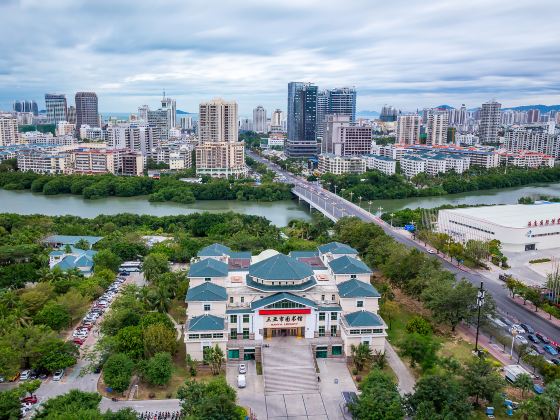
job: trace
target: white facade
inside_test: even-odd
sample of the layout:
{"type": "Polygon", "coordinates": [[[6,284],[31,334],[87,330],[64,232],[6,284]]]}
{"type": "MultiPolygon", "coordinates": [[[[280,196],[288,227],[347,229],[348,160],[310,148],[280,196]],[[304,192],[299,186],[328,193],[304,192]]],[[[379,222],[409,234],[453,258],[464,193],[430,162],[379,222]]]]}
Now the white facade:
{"type": "Polygon", "coordinates": [[[351,122],[351,116],[334,114],[325,116],[325,127],[322,148],[323,153],[331,153],[338,156],[359,156],[371,153],[372,145],[372,127],[367,125],[361,125],[351,122]]]}
{"type": "Polygon", "coordinates": [[[418,174],[426,171],[426,162],[422,159],[414,156],[404,155],[400,160],[401,169],[404,174],[408,179],[418,174]]]}
{"type": "Polygon", "coordinates": [[[259,105],[253,111],[253,130],[258,133],[267,133],[267,114],[266,110],[263,106],[259,105]]]}
{"type": "Polygon", "coordinates": [[[394,175],[396,171],[396,160],[383,156],[370,154],[362,157],[365,160],[367,169],[374,169],[379,171],[388,175],[394,175]]]}
{"type": "Polygon", "coordinates": [[[504,205],[444,210],[439,211],[437,228],[439,232],[449,234],[454,240],[462,242],[473,240],[486,241],[496,239],[500,241],[503,250],[513,252],[560,248],[560,203],[548,203],[550,204],[516,205],[504,205]]]}
{"type": "Polygon", "coordinates": [[[558,160],[560,157],[560,134],[551,134],[548,129],[542,126],[527,126],[523,127],[518,127],[505,131],[505,145],[506,149],[513,152],[528,151],[538,152],[552,156],[558,160]]]}
{"type": "Polygon", "coordinates": [[[321,174],[330,173],[338,175],[348,173],[356,173],[358,174],[366,172],[366,161],[362,157],[354,156],[353,157],[337,156],[333,154],[325,153],[319,155],[318,160],[318,170],[321,174]]]}
{"type": "Polygon", "coordinates": [[[421,117],[418,115],[412,114],[414,115],[399,115],[397,118],[396,139],[396,143],[408,145],[411,144],[415,144],[419,143],[420,129],[421,121],[421,117]]]}
{"type": "Polygon", "coordinates": [[[431,145],[442,145],[447,143],[448,115],[447,111],[429,110],[427,118],[427,137],[426,144],[431,145]]]}
{"type": "Polygon", "coordinates": [[[10,144],[14,144],[18,143],[18,128],[17,119],[9,114],[4,115],[0,115],[0,146],[5,146],[10,144]]]}

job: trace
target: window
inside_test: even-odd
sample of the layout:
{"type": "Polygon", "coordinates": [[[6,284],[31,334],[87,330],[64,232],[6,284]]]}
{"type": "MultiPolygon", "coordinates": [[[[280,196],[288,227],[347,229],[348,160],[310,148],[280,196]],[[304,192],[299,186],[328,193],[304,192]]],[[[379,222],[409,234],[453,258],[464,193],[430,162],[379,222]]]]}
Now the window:
{"type": "Polygon", "coordinates": [[[267,306],[267,308],[305,308],[305,305],[300,304],[289,300],[281,300],[283,301],[276,302],[272,304],[267,306]]]}
{"type": "Polygon", "coordinates": [[[331,312],[331,314],[330,319],[333,320],[337,320],[337,312],[331,312]]]}
{"type": "Polygon", "coordinates": [[[351,274],[350,277],[352,279],[356,279],[357,278],[356,274],[351,274]]]}
{"type": "Polygon", "coordinates": [[[206,282],[210,282],[211,280],[211,278],[209,277],[207,277],[203,280],[206,282]]]}
{"type": "Polygon", "coordinates": [[[359,308],[363,308],[363,302],[362,300],[358,300],[357,303],[357,307],[359,308]]]}
{"type": "Polygon", "coordinates": [[[250,321],[250,315],[246,314],[244,314],[243,317],[243,323],[249,323],[250,321]]]}
{"type": "Polygon", "coordinates": [[[335,356],[342,355],[342,346],[338,345],[333,345],[332,348],[332,355],[335,356]]]}
{"type": "Polygon", "coordinates": [[[229,350],[228,351],[228,359],[239,359],[239,349],[231,349],[229,350]]]}
{"type": "Polygon", "coordinates": [[[223,338],[223,333],[213,333],[212,337],[215,339],[219,339],[223,338]]]}
{"type": "Polygon", "coordinates": [[[206,333],[208,334],[202,334],[199,336],[203,339],[210,339],[212,338],[212,334],[206,333]]]}
{"type": "Polygon", "coordinates": [[[334,301],[335,301],[336,297],[334,294],[331,296],[331,300],[334,301]]]}
{"type": "Polygon", "coordinates": [[[319,321],[324,321],[325,319],[325,314],[324,312],[320,312],[319,315],[319,321]]]}
{"type": "Polygon", "coordinates": [[[243,295],[240,299],[240,302],[243,303],[244,303],[244,300],[245,302],[243,295]]]}
{"type": "Polygon", "coordinates": [[[332,325],[331,328],[331,335],[332,337],[336,337],[337,335],[337,327],[336,325],[332,325]]]}
{"type": "Polygon", "coordinates": [[[190,339],[198,339],[200,338],[199,334],[189,334],[188,337],[190,339]]]}
{"type": "Polygon", "coordinates": [[[231,328],[230,331],[230,339],[237,339],[237,329],[235,328],[231,328]]]}
{"type": "Polygon", "coordinates": [[[321,301],[324,301],[325,299],[325,295],[321,295],[321,301]]]}
{"type": "Polygon", "coordinates": [[[323,326],[319,326],[319,328],[318,333],[319,337],[324,337],[325,335],[325,327],[323,326]]]}
{"type": "Polygon", "coordinates": [[[230,297],[229,298],[229,302],[230,304],[234,303],[234,297],[232,296],[230,297]]]}
{"type": "Polygon", "coordinates": [[[230,315],[230,323],[237,323],[237,315],[230,315]]]}
{"type": "Polygon", "coordinates": [[[243,339],[249,339],[249,328],[243,328],[243,339]]]}
{"type": "Polygon", "coordinates": [[[204,304],[204,311],[210,311],[211,309],[211,305],[209,304],[204,304]]]}

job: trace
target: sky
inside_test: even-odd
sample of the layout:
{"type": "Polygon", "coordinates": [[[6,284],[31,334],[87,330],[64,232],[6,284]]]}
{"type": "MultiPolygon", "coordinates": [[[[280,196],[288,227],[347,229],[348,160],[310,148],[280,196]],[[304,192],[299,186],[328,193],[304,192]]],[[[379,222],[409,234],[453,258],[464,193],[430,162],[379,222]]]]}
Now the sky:
{"type": "Polygon", "coordinates": [[[432,0],[426,1],[388,0],[285,0],[279,1],[217,0],[0,0],[0,109],[9,110],[14,99],[33,99],[44,109],[44,93],[65,93],[71,105],[76,91],[97,91],[100,112],[134,112],[143,103],[157,109],[163,90],[176,101],[179,109],[196,113],[200,101],[218,97],[238,101],[240,114],[249,114],[259,103],[269,110],[286,108],[288,81],[314,82],[321,88],[355,86],[358,92],[357,110],[379,110],[386,103],[405,110],[441,105],[476,107],[490,99],[496,99],[506,106],[560,103],[560,0],[432,0]]]}

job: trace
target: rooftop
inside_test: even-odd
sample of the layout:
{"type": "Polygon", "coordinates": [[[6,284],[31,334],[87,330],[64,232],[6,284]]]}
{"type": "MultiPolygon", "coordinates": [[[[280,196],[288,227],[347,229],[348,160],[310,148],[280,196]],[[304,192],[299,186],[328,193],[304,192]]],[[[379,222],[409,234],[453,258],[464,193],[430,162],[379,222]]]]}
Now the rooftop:
{"type": "Polygon", "coordinates": [[[299,261],[295,258],[282,254],[278,254],[271,257],[251,265],[249,268],[249,275],[264,280],[301,280],[313,276],[313,271],[309,265],[299,261]]]}
{"type": "Polygon", "coordinates": [[[367,274],[372,273],[372,270],[364,263],[356,258],[349,257],[345,255],[329,262],[329,265],[334,274],[367,274]]]}
{"type": "Polygon", "coordinates": [[[94,236],[81,236],[59,235],[52,235],[45,238],[45,242],[53,244],[74,245],[82,239],[86,241],[92,246],[96,243],[100,241],[104,237],[94,236]]]}
{"type": "Polygon", "coordinates": [[[231,252],[230,248],[224,245],[217,243],[204,247],[196,254],[199,256],[220,256],[227,255],[231,252]]]}
{"type": "Polygon", "coordinates": [[[213,315],[205,314],[200,316],[194,317],[189,320],[188,327],[188,332],[199,331],[222,331],[224,328],[224,319],[213,315]]]}
{"type": "Polygon", "coordinates": [[[560,203],[548,203],[546,204],[538,204],[526,205],[518,204],[463,208],[444,210],[440,211],[455,215],[468,217],[483,222],[492,223],[492,224],[509,228],[528,228],[528,222],[547,220],[557,218],[560,214],[560,203]]]}
{"type": "Polygon", "coordinates": [[[227,301],[227,293],[225,288],[210,282],[206,282],[198,286],[191,288],[189,288],[186,297],[186,302],[193,301],[227,301]]]}
{"type": "Polygon", "coordinates": [[[208,258],[197,262],[191,265],[189,272],[189,277],[227,277],[228,273],[228,264],[211,258],[208,258]]]}
{"type": "Polygon", "coordinates": [[[380,295],[376,289],[369,283],[364,282],[356,279],[352,279],[338,284],[339,294],[341,298],[370,297],[380,297],[380,295]]]}
{"type": "Polygon", "coordinates": [[[348,245],[337,242],[332,242],[318,247],[319,251],[324,254],[329,253],[337,255],[348,254],[352,254],[357,255],[358,251],[348,245]]]}
{"type": "Polygon", "coordinates": [[[284,300],[288,300],[302,305],[316,308],[318,306],[312,300],[298,296],[290,293],[282,292],[255,301],[251,303],[251,309],[255,309],[270,305],[278,302],[284,300]]]}
{"type": "Polygon", "coordinates": [[[343,316],[347,323],[349,327],[379,327],[384,326],[383,320],[377,315],[371,312],[367,311],[356,311],[358,312],[349,313],[343,316]]]}

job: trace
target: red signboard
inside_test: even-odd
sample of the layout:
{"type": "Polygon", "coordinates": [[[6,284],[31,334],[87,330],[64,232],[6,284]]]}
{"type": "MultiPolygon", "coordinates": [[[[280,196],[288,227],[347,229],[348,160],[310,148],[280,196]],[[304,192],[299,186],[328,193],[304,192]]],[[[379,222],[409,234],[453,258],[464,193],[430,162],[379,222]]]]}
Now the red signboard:
{"type": "Polygon", "coordinates": [[[304,309],[263,309],[259,310],[259,314],[262,315],[290,315],[309,314],[311,313],[311,309],[306,308],[304,309]]]}

